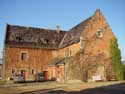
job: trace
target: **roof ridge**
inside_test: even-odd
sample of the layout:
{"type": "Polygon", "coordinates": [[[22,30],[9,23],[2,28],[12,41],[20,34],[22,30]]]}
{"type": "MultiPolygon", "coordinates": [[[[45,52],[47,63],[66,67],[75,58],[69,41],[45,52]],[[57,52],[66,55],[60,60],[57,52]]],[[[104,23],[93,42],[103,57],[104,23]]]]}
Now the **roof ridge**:
{"type": "MultiPolygon", "coordinates": [[[[27,28],[36,29],[40,29],[52,31],[56,31],[56,29],[51,29],[39,27],[34,27],[28,26],[18,25],[6,24],[9,26],[16,27],[25,28],[29,29],[27,28]]],[[[60,30],[62,33],[63,31],[66,32],[66,30],[60,30]]]]}
{"type": "Polygon", "coordinates": [[[60,30],[61,31],[60,33],[54,32],[50,32],[53,31],[57,31],[55,30],[42,28],[34,27],[21,26],[17,25],[13,25],[7,24],[8,29],[7,30],[6,32],[10,33],[9,34],[6,39],[6,43],[5,41],[6,47],[22,47],[20,46],[27,47],[34,47],[38,48],[36,47],[51,49],[60,49],[68,46],[75,43],[79,42],[79,38],[82,32],[85,28],[87,24],[91,19],[92,16],[82,21],[69,30],[68,31],[68,32],[60,30]]]}
{"type": "Polygon", "coordinates": [[[86,25],[90,20],[93,16],[90,16],[90,17],[82,21],[78,24],[76,25],[72,28],[64,35],[63,39],[59,45],[59,48],[63,48],[68,46],[79,41],[79,39],[80,35],[85,28],[86,25]]]}
{"type": "Polygon", "coordinates": [[[91,16],[87,18],[76,25],[72,27],[69,31],[70,31],[81,24],[87,21],[93,17],[94,16],[91,16]]]}

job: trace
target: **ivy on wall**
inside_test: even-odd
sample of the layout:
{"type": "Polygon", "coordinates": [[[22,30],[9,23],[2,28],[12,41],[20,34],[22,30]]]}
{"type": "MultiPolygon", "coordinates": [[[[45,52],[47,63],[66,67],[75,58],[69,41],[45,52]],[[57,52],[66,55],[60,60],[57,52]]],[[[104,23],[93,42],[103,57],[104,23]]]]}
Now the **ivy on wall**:
{"type": "Polygon", "coordinates": [[[121,53],[119,48],[118,47],[117,39],[116,38],[112,38],[114,39],[111,39],[110,44],[110,54],[112,62],[113,67],[115,74],[117,80],[123,80],[124,78],[123,66],[121,62],[121,53]]]}

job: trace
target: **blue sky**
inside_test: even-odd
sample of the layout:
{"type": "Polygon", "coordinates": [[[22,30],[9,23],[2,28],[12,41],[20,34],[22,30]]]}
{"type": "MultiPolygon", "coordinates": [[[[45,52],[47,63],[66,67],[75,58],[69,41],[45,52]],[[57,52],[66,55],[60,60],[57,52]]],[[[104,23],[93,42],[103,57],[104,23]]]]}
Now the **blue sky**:
{"type": "Polygon", "coordinates": [[[55,29],[57,25],[60,25],[60,28],[64,30],[68,30],[75,25],[84,20],[88,17],[92,15],[97,8],[100,8],[102,12],[109,24],[115,34],[118,39],[119,47],[121,50],[122,54],[122,58],[125,59],[125,0],[0,0],[0,57],[2,57],[3,44],[5,33],[6,24],[18,25],[29,26],[46,28],[55,29]]]}

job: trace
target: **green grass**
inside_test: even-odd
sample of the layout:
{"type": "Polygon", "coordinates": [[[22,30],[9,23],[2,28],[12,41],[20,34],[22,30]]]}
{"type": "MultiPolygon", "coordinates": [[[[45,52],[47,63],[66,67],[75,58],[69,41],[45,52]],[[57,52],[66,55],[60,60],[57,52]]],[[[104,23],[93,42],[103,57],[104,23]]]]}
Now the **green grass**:
{"type": "Polygon", "coordinates": [[[6,82],[7,81],[1,80],[0,81],[0,85],[4,85],[6,82]]]}

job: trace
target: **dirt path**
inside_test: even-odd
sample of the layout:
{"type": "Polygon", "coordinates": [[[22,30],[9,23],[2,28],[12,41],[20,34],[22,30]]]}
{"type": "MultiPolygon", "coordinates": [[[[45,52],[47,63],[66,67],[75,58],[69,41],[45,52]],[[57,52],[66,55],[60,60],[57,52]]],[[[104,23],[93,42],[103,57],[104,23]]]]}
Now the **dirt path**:
{"type": "Polygon", "coordinates": [[[125,94],[125,81],[115,81],[113,82],[99,82],[83,83],[68,83],[62,84],[64,83],[50,82],[45,82],[38,84],[30,84],[25,86],[21,85],[17,87],[15,85],[14,88],[11,84],[10,88],[8,85],[8,87],[4,87],[0,88],[0,94],[112,94],[116,93],[121,94],[125,94]]]}

